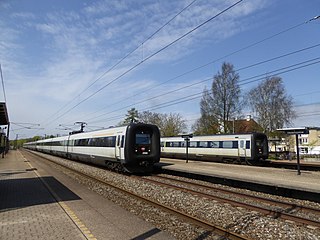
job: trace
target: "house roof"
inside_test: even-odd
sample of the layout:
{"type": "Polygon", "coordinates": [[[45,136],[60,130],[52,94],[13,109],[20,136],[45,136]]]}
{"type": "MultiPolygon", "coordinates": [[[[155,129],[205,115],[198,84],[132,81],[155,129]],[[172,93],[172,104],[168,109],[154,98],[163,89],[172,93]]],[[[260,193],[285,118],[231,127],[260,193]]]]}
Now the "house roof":
{"type": "Polygon", "coordinates": [[[263,131],[262,127],[255,121],[252,119],[246,120],[248,119],[241,119],[239,120],[230,121],[229,120],[228,125],[231,130],[234,126],[234,133],[244,133],[259,132],[263,131]]]}

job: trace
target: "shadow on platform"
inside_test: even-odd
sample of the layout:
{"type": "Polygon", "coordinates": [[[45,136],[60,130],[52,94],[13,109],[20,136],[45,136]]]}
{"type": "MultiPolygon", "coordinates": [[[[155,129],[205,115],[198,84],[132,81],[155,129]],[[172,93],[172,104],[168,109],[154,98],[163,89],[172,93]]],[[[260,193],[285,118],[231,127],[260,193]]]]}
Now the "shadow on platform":
{"type": "Polygon", "coordinates": [[[160,167],[173,165],[175,164],[169,163],[160,162],[155,164],[156,167],[160,167]]]}
{"type": "MultiPolygon", "coordinates": [[[[4,179],[0,180],[0,212],[7,211],[11,209],[21,208],[30,206],[53,203],[57,202],[42,181],[38,178],[24,178],[20,179],[4,179]]],[[[80,200],[80,197],[74,193],[58,181],[53,177],[42,177],[41,179],[49,186],[60,199],[61,201],[65,201],[80,200]]]]}

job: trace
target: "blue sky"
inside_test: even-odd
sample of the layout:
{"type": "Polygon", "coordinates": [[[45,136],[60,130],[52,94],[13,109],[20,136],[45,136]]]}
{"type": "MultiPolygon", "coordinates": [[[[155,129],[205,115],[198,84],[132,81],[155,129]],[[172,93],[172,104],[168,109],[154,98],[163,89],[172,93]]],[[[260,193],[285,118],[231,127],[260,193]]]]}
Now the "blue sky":
{"type": "MultiPolygon", "coordinates": [[[[0,5],[0,60],[5,84],[7,105],[11,124],[11,138],[15,138],[18,133],[19,138],[48,134],[67,134],[66,127],[75,127],[74,122],[83,121],[88,123],[88,129],[115,125],[123,119],[128,109],[135,107],[138,111],[149,110],[162,113],[179,112],[191,126],[199,116],[201,93],[205,87],[210,88],[212,78],[220,69],[224,61],[232,63],[239,72],[243,94],[259,84],[258,75],[267,76],[278,72],[289,71],[278,75],[283,79],[287,93],[293,97],[298,118],[293,122],[293,126],[319,126],[320,106],[320,66],[319,61],[320,45],[320,19],[309,20],[320,14],[320,0],[245,0],[197,29],[171,45],[171,43],[212,17],[238,1],[205,0],[171,1],[139,0],[95,1],[1,0],[0,5]],[[165,24],[190,3],[192,4],[166,25],[165,24]],[[245,67],[274,58],[278,58],[249,68],[245,67]],[[40,129],[27,129],[22,127],[35,127],[31,124],[40,124],[40,129]],[[176,104],[172,104],[181,100],[189,100],[176,104]],[[249,83],[250,79],[256,81],[249,83]],[[291,54],[285,57],[279,56],[291,54]]],[[[255,115],[246,109],[243,114],[255,115]]],[[[1,92],[0,101],[4,101],[4,96],[1,92]]]]}

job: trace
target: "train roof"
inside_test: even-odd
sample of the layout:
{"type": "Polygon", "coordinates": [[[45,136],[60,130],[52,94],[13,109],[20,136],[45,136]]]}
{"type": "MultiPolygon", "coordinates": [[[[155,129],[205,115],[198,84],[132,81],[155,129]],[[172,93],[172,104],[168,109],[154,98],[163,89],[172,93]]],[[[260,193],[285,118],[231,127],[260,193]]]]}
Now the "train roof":
{"type": "MultiPolygon", "coordinates": [[[[222,134],[204,135],[196,135],[191,138],[190,139],[191,142],[194,137],[194,139],[201,138],[207,138],[212,137],[223,138],[233,138],[242,137],[247,136],[245,137],[254,136],[267,136],[263,133],[253,132],[255,133],[249,133],[231,134],[222,134]]],[[[166,139],[179,140],[183,141],[184,139],[183,137],[179,136],[175,136],[173,137],[161,137],[161,139],[166,139]]]]}
{"type": "Polygon", "coordinates": [[[122,133],[126,130],[127,126],[123,126],[121,127],[117,127],[99,130],[89,132],[85,132],[76,134],[59,137],[45,139],[36,141],[36,143],[42,143],[56,141],[62,141],[70,139],[78,139],[87,138],[104,137],[108,136],[115,135],[118,133],[122,133]]]}
{"type": "Polygon", "coordinates": [[[149,125],[151,124],[135,123],[131,123],[131,124],[124,126],[116,127],[88,132],[79,133],[65,136],[60,137],[52,138],[41,140],[36,141],[36,143],[40,143],[56,141],[62,141],[70,139],[71,140],[87,138],[95,138],[102,137],[113,136],[125,133],[125,132],[129,126],[134,125],[149,125]]]}

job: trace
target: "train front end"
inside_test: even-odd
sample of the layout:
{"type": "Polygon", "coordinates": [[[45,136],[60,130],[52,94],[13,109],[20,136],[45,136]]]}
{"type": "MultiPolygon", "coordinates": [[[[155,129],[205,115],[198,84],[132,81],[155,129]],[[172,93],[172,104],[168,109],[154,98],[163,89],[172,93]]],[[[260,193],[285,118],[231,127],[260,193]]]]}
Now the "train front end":
{"type": "Polygon", "coordinates": [[[252,136],[252,153],[251,151],[252,160],[257,161],[262,160],[266,160],[268,157],[268,152],[269,154],[268,147],[268,140],[266,135],[262,133],[254,133],[252,136]]]}
{"type": "Polygon", "coordinates": [[[125,149],[124,153],[125,157],[122,161],[122,164],[127,171],[133,173],[148,173],[153,171],[154,164],[160,162],[160,133],[158,127],[154,125],[148,124],[144,124],[141,123],[137,124],[130,124],[127,128],[126,134],[125,149]]]}

